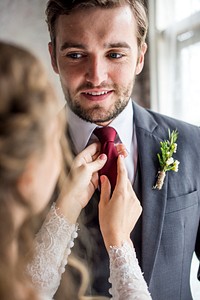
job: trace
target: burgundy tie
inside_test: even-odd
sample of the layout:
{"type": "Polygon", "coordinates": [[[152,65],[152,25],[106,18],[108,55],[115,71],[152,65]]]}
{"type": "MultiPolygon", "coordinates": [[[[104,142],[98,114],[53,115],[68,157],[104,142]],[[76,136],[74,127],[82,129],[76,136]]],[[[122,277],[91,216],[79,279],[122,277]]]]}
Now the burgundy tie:
{"type": "Polygon", "coordinates": [[[106,175],[108,178],[111,184],[111,191],[113,191],[115,187],[116,183],[117,171],[117,160],[118,154],[115,146],[114,145],[114,141],[116,136],[116,132],[114,128],[107,126],[108,127],[96,128],[94,131],[94,133],[98,138],[101,144],[101,153],[105,153],[107,156],[107,161],[103,168],[99,171],[99,175],[106,175]]]}

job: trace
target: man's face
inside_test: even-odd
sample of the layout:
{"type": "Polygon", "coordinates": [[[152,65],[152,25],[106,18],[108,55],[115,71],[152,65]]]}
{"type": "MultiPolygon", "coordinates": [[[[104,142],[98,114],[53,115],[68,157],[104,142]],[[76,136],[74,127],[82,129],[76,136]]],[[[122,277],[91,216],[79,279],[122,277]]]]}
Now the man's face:
{"type": "Polygon", "coordinates": [[[53,51],[51,43],[49,47],[52,59],[52,64],[55,72],[59,74],[63,90],[68,104],[73,112],[83,119],[101,125],[107,125],[125,108],[130,98],[134,83],[135,75],[140,73],[143,66],[144,56],[146,49],[146,44],[144,44],[139,56],[136,35],[136,26],[133,14],[128,5],[110,9],[93,8],[76,10],[72,14],[59,16],[56,25],[56,57],[53,56],[53,51]]]}

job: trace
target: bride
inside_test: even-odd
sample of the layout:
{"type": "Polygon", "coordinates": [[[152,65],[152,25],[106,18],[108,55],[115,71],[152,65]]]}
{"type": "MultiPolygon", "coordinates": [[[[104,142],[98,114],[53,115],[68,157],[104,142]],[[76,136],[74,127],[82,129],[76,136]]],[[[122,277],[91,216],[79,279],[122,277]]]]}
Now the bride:
{"type": "MultiPolygon", "coordinates": [[[[78,155],[73,162],[68,146],[64,144],[65,121],[62,113],[58,113],[58,105],[54,92],[40,63],[32,54],[18,46],[0,42],[0,229],[1,246],[0,251],[0,299],[24,300],[33,299],[49,300],[53,298],[60,284],[61,276],[70,265],[70,254],[77,236],[83,234],[79,229],[78,218],[82,210],[87,204],[93,193],[98,187],[99,178],[98,173],[105,163],[107,158],[105,154],[99,154],[100,146],[96,143],[91,145],[78,155]],[[36,219],[41,221],[43,213],[47,214],[44,221],[35,238],[33,240],[34,226],[36,219]],[[50,200],[55,189],[56,183],[59,189],[56,201],[50,205],[50,200]],[[65,175],[66,167],[69,172],[65,175]]],[[[117,183],[111,198],[110,195],[110,183],[106,176],[100,176],[101,194],[99,206],[99,219],[101,231],[110,261],[110,276],[109,280],[112,285],[110,292],[113,299],[151,299],[150,295],[137,261],[133,244],[130,239],[130,233],[133,229],[142,211],[140,204],[128,179],[124,163],[125,150],[122,145],[118,145],[117,183]]],[[[82,282],[78,290],[73,290],[73,297],[70,293],[70,282],[68,297],[72,299],[84,299],[85,289],[84,285],[87,275],[81,262],[73,258],[71,264],[79,270],[84,270],[82,282]]]]}

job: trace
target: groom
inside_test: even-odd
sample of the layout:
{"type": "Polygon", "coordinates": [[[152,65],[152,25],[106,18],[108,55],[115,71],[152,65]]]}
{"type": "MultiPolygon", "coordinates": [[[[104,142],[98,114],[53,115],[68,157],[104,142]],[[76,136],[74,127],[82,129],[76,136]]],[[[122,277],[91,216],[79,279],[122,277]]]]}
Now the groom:
{"type": "MultiPolygon", "coordinates": [[[[51,39],[49,49],[54,70],[59,76],[67,104],[69,134],[76,154],[85,148],[87,144],[91,143],[97,139],[93,132],[95,128],[109,125],[117,130],[117,138],[115,142],[123,142],[129,154],[126,160],[126,164],[130,180],[141,202],[143,209],[143,214],[131,235],[142,270],[154,300],[188,300],[192,299],[190,288],[190,269],[194,250],[200,258],[200,232],[199,228],[200,206],[200,129],[196,127],[142,108],[132,101],[131,96],[134,85],[135,76],[142,71],[146,49],[147,20],[144,6],[140,0],[126,0],[122,1],[110,0],[84,0],[80,1],[60,0],[50,0],[47,5],[47,18],[51,39]],[[178,172],[168,171],[161,190],[153,189],[160,166],[157,155],[160,151],[160,142],[168,139],[168,129],[178,131],[177,150],[174,156],[180,163],[178,172]]],[[[92,235],[95,229],[98,247],[90,260],[92,264],[94,280],[92,293],[103,295],[108,295],[109,285],[107,281],[109,272],[108,260],[99,229],[98,220],[98,191],[85,209],[87,220],[87,225],[92,235]]]]}

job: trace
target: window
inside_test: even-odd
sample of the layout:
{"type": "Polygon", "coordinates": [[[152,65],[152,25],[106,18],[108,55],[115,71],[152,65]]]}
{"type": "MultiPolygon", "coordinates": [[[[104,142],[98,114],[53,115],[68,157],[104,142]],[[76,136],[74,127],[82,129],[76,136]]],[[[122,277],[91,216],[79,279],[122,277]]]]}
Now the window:
{"type": "Polygon", "coordinates": [[[151,79],[151,107],[160,112],[200,126],[200,0],[149,0],[149,17],[150,21],[149,36],[151,79]]]}

